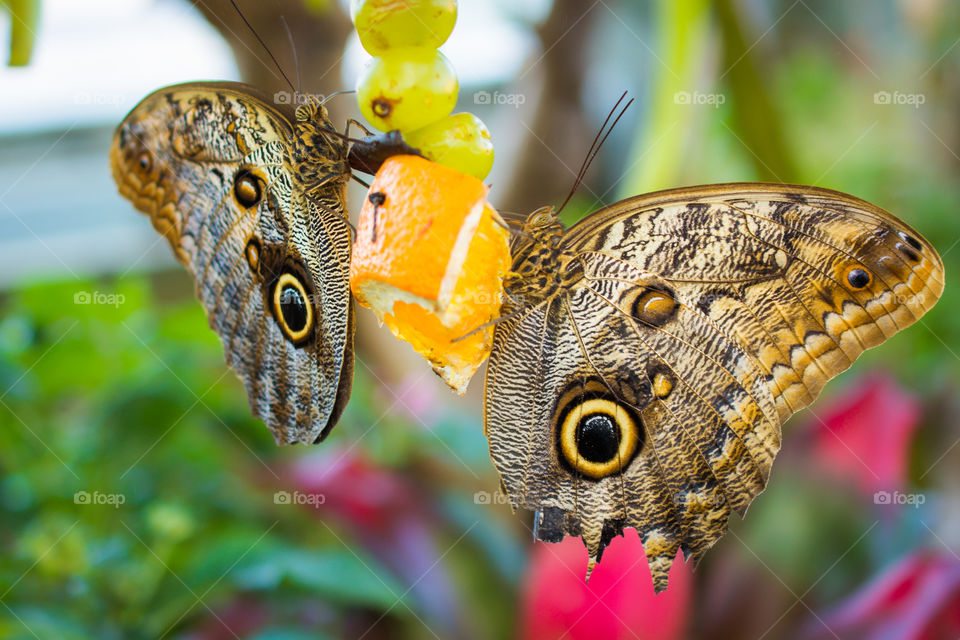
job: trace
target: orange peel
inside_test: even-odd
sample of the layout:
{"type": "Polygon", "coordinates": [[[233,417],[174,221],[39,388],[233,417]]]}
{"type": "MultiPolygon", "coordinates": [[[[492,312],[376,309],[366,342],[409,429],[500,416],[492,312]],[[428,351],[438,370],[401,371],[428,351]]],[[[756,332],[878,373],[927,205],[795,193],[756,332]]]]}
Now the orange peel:
{"type": "Polygon", "coordinates": [[[385,161],[373,180],[359,218],[356,239],[352,250],[350,284],[358,303],[369,308],[399,338],[407,342],[424,357],[451,388],[462,394],[474,372],[488,355],[492,344],[493,326],[488,324],[498,316],[503,288],[501,278],[510,268],[509,236],[498,215],[486,200],[487,188],[480,180],[417,156],[399,154],[385,161]]]}

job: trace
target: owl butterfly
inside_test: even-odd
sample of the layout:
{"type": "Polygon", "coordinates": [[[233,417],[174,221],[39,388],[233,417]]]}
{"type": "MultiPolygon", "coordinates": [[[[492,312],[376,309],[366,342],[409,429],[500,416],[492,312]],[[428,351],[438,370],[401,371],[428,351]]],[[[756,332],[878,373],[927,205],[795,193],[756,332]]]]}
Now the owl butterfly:
{"type": "Polygon", "coordinates": [[[352,234],[344,212],[345,188],[353,167],[373,173],[386,156],[403,150],[401,141],[368,139],[350,148],[348,138],[334,130],[321,103],[313,100],[296,108],[274,103],[251,86],[228,82],[184,84],[161,89],[145,98],[131,111],[116,131],[110,153],[113,175],[122,195],[149,216],[155,229],[167,239],[177,259],[191,272],[210,323],[222,340],[227,361],[244,381],[253,413],[264,420],[280,444],[322,441],[336,422],[349,398],[352,384],[354,313],[348,282],[352,234]]]}
{"type": "Polygon", "coordinates": [[[613,537],[632,526],[641,536],[657,592],[666,588],[668,571],[678,550],[698,560],[725,531],[732,510],[741,515],[765,486],[781,441],[781,425],[792,414],[813,401],[828,380],[848,368],[859,354],[916,321],[936,303],[944,288],[944,267],[935,249],[911,227],[876,206],[842,193],[813,187],[741,183],[684,188],[630,198],[605,207],[565,231],[550,207],[533,212],[512,242],[513,270],[505,281],[506,299],[495,334],[485,382],[485,433],[505,492],[513,506],[534,510],[535,536],[548,542],[581,535],[593,564],[613,537]]]}

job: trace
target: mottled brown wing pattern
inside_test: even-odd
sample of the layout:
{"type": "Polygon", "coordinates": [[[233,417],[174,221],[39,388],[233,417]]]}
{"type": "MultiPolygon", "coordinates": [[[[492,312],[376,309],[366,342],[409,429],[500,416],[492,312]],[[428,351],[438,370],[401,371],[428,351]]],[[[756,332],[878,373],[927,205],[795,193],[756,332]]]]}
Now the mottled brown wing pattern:
{"type": "Polygon", "coordinates": [[[206,311],[211,327],[221,336],[227,360],[245,383],[253,413],[264,420],[279,443],[314,442],[328,434],[349,398],[353,365],[352,342],[354,320],[348,282],[350,231],[343,212],[344,187],[349,174],[343,142],[322,132],[330,127],[322,107],[312,104],[294,113],[282,112],[258,96],[253,88],[233,83],[195,83],[162,89],[142,100],[118,128],[111,151],[111,167],[122,195],[149,216],[155,228],[167,239],[176,257],[195,277],[197,294],[206,311]]]}
{"type": "Polygon", "coordinates": [[[572,251],[607,251],[640,269],[661,274],[682,289],[686,298],[706,310],[722,329],[733,332],[769,377],[782,421],[814,400],[827,380],[846,369],[859,354],[914,322],[935,304],[944,289],[943,265],[935,250],[916,231],[878,207],[848,195],[824,189],[778,185],[731,184],[681,189],[623,201],[600,211],[570,230],[564,244],[572,251]],[[853,287],[849,278],[854,270],[866,272],[865,286],[853,287]]]}
{"type": "Polygon", "coordinates": [[[567,232],[527,225],[535,240],[517,248],[513,272],[524,275],[508,281],[504,320],[497,328],[486,380],[485,427],[493,459],[512,504],[534,510],[538,538],[556,541],[567,535],[582,536],[591,558],[599,559],[606,544],[625,527],[635,527],[643,540],[657,590],[665,589],[668,571],[678,548],[697,559],[725,532],[730,511],[742,513],[765,486],[780,443],[780,426],[790,414],[813,401],[827,380],[845,370],[861,352],[915,321],[936,302],[943,288],[943,266],[934,249],[916,232],[878,207],[834,191],[785,185],[733,184],[674,190],[625,200],[591,215],[567,232]]]}

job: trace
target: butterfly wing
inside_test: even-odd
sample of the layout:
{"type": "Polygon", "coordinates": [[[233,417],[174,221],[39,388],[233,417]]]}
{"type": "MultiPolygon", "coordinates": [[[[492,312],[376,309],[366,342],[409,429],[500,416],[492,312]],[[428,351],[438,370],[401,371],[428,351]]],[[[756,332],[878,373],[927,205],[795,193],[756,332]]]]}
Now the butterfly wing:
{"type": "Polygon", "coordinates": [[[598,559],[607,543],[625,527],[635,527],[643,540],[657,591],[665,588],[669,568],[678,549],[698,559],[724,533],[731,510],[742,514],[765,485],[780,444],[780,425],[790,414],[813,401],[827,380],[846,369],[861,352],[915,321],[936,302],[943,289],[943,264],[930,244],[895,217],[870,204],[834,191],[781,185],[733,184],[674,190],[625,200],[592,214],[561,237],[559,266],[563,286],[535,303],[520,298],[503,309],[508,319],[497,327],[486,380],[485,423],[491,454],[512,504],[533,509],[539,538],[556,542],[566,535],[582,535],[591,557],[598,559]]]}
{"type": "Polygon", "coordinates": [[[316,139],[301,134],[301,123],[257,95],[253,88],[234,83],[196,83],[161,89],[140,102],[117,129],[111,150],[111,164],[120,192],[150,218],[155,228],[167,239],[176,257],[195,277],[197,294],[224,346],[226,360],[244,382],[253,413],[265,421],[279,443],[311,443],[323,439],[335,423],[349,398],[353,366],[352,341],[354,322],[349,286],[350,231],[343,212],[343,192],[348,173],[345,148],[323,149],[331,164],[324,173],[296,152],[316,139]]]}

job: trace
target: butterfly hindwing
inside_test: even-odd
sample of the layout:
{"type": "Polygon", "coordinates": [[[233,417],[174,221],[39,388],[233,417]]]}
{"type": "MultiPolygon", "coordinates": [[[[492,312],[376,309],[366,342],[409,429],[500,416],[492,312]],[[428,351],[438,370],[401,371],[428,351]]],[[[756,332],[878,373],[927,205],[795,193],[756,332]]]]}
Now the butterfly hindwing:
{"type": "Polygon", "coordinates": [[[348,284],[350,233],[343,211],[343,190],[348,174],[345,148],[323,138],[327,147],[317,146],[318,130],[327,124],[322,107],[302,118],[271,105],[250,87],[233,83],[199,83],[163,88],[141,101],[118,128],[111,151],[111,165],[121,193],[146,214],[196,280],[196,290],[211,324],[223,342],[226,358],[244,382],[254,414],[263,419],[280,443],[313,442],[323,438],[335,422],[348,398],[352,381],[353,312],[348,284]]]}
{"type": "Polygon", "coordinates": [[[491,454],[512,504],[534,510],[539,538],[556,541],[566,535],[582,536],[591,557],[598,559],[609,540],[626,526],[638,529],[658,591],[666,587],[667,573],[678,548],[697,559],[725,532],[730,512],[742,513],[765,486],[780,443],[780,426],[790,414],[813,401],[827,380],[847,368],[860,353],[915,321],[936,302],[943,288],[943,266],[934,249],[921,236],[888,213],[855,198],[827,190],[782,185],[736,184],[673,190],[625,200],[594,213],[557,238],[552,252],[519,245],[512,271],[526,276],[506,282],[508,299],[496,332],[486,380],[485,423],[491,454]],[[556,283],[538,289],[531,281],[556,283]]]}

